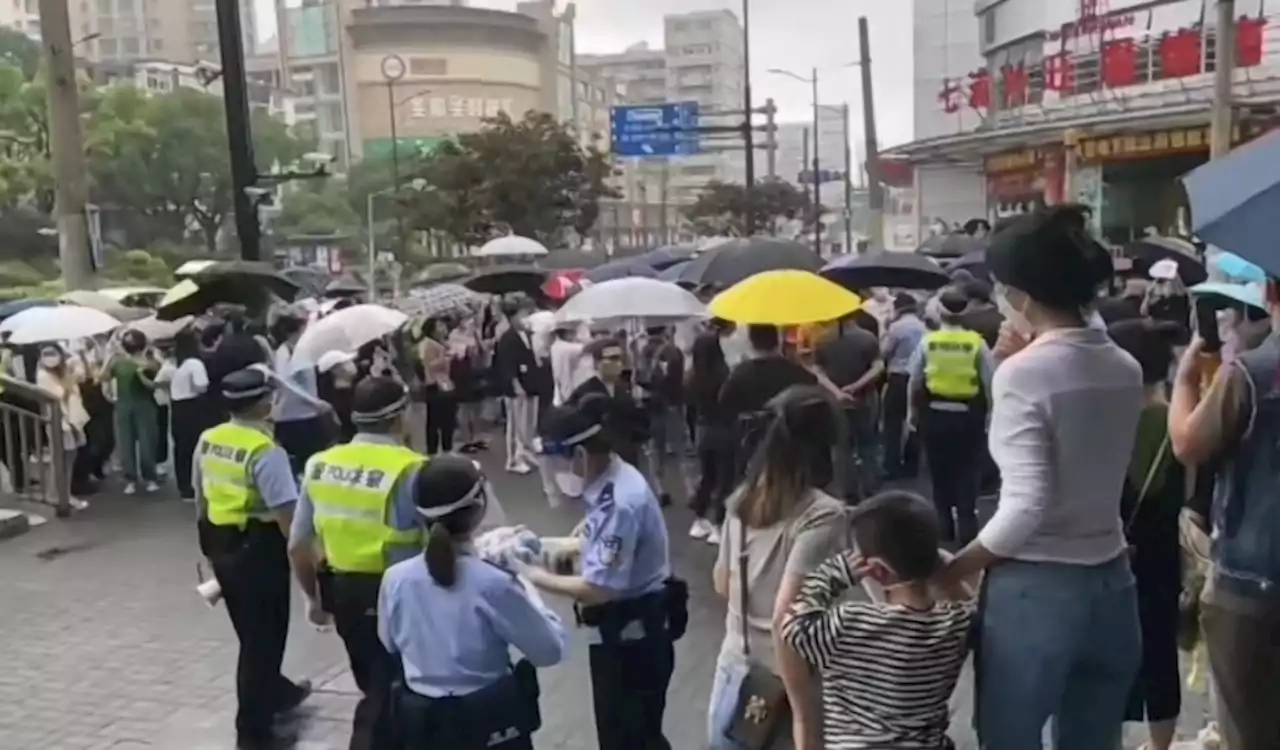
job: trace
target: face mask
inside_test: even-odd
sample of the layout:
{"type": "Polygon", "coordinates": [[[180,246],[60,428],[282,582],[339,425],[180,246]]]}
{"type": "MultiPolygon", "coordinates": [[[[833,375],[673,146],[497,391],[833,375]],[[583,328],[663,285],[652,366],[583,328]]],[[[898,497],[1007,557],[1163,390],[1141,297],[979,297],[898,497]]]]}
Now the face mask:
{"type": "Polygon", "coordinates": [[[49,369],[54,369],[62,365],[62,361],[60,357],[53,356],[55,357],[42,357],[41,362],[43,366],[49,369]]]}
{"type": "Polygon", "coordinates": [[[575,498],[581,497],[584,491],[584,481],[581,477],[574,473],[565,471],[555,473],[554,478],[557,486],[561,493],[568,497],[575,498]]]}
{"type": "Polygon", "coordinates": [[[997,307],[1002,316],[1008,321],[1013,328],[1020,333],[1028,335],[1032,332],[1032,326],[1026,316],[1025,311],[1017,308],[1008,300],[1008,290],[1002,290],[996,296],[997,307]]]}

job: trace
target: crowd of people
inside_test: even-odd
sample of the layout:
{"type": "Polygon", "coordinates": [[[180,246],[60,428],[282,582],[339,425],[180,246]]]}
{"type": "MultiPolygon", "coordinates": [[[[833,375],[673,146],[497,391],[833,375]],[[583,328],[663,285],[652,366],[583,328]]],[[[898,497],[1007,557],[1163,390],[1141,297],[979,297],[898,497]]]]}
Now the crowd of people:
{"type": "Polygon", "coordinates": [[[1059,750],[1119,748],[1124,722],[1147,723],[1147,750],[1170,750],[1183,707],[1179,648],[1196,646],[1209,663],[1216,717],[1202,737],[1234,750],[1280,747],[1273,582],[1280,571],[1273,504],[1278,340],[1269,327],[1280,307],[1280,282],[1267,284],[1267,312],[1234,306],[1220,312],[1218,336],[1194,334],[1193,305],[1178,282],[1115,277],[1110,255],[1089,237],[1079,212],[1059,207],[1023,217],[993,233],[982,277],[959,271],[941,291],[861,290],[866,304],[842,321],[794,330],[716,320],[631,328],[560,324],[526,297],[423,321],[353,352],[329,352],[312,367],[293,363],[306,318],[288,310],[259,325],[234,312],[211,315],[166,342],[149,342],[135,330],[73,352],[51,344],[5,365],[61,400],[78,495],[117,461],[128,491],[156,492],[170,455],[179,494],[198,506],[202,544],[242,644],[237,673],[241,746],[272,747],[274,718],[305,699],[309,687],[281,677],[292,569],[315,625],[337,625],[363,698],[356,712],[352,748],[531,748],[539,723],[536,670],[564,659],[567,629],[536,591],[570,598],[588,639],[597,734],[601,748],[668,749],[661,720],[686,613],[687,585],[672,573],[665,506],[688,506],[695,514],[688,535],[718,548],[710,576],[728,611],[708,708],[708,742],[714,750],[951,748],[949,702],[967,659],[974,660],[975,728],[984,749],[1040,748],[1047,723],[1059,750]],[[487,425],[504,422],[503,469],[536,476],[547,503],[583,505],[572,569],[538,555],[475,554],[497,502],[474,454],[488,452],[487,425]],[[407,448],[412,401],[425,403],[425,456],[407,448]],[[1207,355],[1205,339],[1225,343],[1216,360],[1207,355]]]}

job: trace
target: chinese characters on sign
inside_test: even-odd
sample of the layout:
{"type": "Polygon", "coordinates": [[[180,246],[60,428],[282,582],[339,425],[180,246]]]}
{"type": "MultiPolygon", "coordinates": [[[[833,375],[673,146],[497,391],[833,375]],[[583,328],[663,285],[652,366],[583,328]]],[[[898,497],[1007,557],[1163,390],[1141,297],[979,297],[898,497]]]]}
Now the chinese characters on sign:
{"type": "Polygon", "coordinates": [[[513,99],[499,99],[455,96],[447,97],[432,97],[420,96],[412,99],[409,104],[411,119],[450,119],[465,118],[476,119],[496,117],[501,114],[512,114],[513,99]]]}
{"type": "MultiPolygon", "coordinates": [[[[1177,79],[1208,72],[1212,62],[1213,28],[1185,25],[1186,21],[1174,19],[1165,32],[1125,33],[1124,29],[1145,26],[1151,28],[1150,19],[1137,19],[1132,9],[1107,14],[1106,3],[1081,0],[1079,19],[1045,34],[1046,44],[1042,55],[1035,51],[1023,53],[1025,63],[1015,58],[994,71],[983,67],[959,78],[946,78],[937,97],[944,112],[955,113],[967,108],[984,112],[994,108],[1008,109],[1079,94],[1095,94],[1154,81],[1177,79]]],[[[1265,32],[1269,18],[1244,15],[1236,21],[1235,55],[1237,68],[1250,68],[1263,64],[1265,32]]]]}
{"type": "MultiPolygon", "coordinates": [[[[1193,153],[1207,151],[1210,142],[1209,127],[1181,128],[1151,133],[1132,134],[1084,139],[1077,144],[1078,154],[1083,161],[1088,162],[1162,156],[1183,153],[1193,153]]],[[[1256,123],[1242,125],[1235,125],[1231,142],[1239,144],[1262,135],[1266,128],[1256,123]]]]}

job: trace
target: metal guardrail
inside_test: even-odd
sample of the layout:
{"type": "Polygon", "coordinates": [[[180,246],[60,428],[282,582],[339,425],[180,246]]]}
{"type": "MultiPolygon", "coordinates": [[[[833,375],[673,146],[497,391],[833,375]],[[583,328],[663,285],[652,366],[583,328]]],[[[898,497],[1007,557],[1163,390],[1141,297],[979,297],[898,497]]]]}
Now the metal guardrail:
{"type": "Polygon", "coordinates": [[[0,471],[8,477],[0,478],[3,494],[23,501],[52,506],[58,518],[69,517],[72,510],[70,493],[72,457],[64,448],[61,403],[47,392],[24,380],[0,375],[0,471]]]}

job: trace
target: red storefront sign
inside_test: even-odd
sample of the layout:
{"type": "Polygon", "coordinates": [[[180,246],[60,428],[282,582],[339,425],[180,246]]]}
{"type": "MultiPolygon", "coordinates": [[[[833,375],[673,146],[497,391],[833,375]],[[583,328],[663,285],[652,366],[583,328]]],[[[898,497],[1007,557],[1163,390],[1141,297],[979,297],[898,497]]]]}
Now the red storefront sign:
{"type": "MultiPolygon", "coordinates": [[[[1083,82],[1082,71],[1087,69],[1089,90],[1118,89],[1151,81],[1183,78],[1205,72],[1206,32],[1203,28],[1181,27],[1153,36],[1117,36],[1118,29],[1134,26],[1135,20],[1132,10],[1104,16],[1104,4],[1098,0],[1081,0],[1079,19],[1047,34],[1048,40],[1061,42],[1062,50],[1052,53],[1047,52],[1037,64],[1007,64],[994,74],[983,67],[960,79],[946,79],[938,98],[945,112],[954,113],[965,107],[981,111],[990,109],[994,100],[1003,109],[1040,101],[1043,92],[1053,92],[1061,96],[1072,96],[1083,82]],[[1079,52],[1066,49],[1070,40],[1081,40],[1091,36],[1097,39],[1091,51],[1079,52]],[[1143,52],[1150,49],[1150,60],[1143,52]]],[[[1237,20],[1235,47],[1236,66],[1243,68],[1255,67],[1263,63],[1266,17],[1246,17],[1237,20]]]]}

